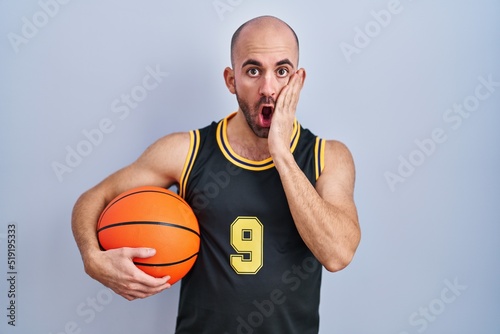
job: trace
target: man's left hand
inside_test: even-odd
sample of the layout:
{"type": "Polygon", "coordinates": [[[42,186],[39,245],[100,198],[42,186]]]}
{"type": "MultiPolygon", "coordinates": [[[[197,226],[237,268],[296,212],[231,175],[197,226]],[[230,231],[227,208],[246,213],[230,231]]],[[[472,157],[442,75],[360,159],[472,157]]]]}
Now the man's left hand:
{"type": "Polygon", "coordinates": [[[293,123],[295,119],[296,109],[305,77],[305,69],[300,69],[291,76],[288,84],[283,87],[277,99],[268,138],[269,151],[274,160],[282,155],[290,153],[290,143],[293,127],[293,123]]]}

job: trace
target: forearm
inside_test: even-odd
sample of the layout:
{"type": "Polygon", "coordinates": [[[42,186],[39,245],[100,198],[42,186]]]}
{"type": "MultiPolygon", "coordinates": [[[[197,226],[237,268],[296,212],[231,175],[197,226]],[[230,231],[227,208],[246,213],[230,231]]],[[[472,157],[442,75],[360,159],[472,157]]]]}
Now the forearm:
{"type": "Polygon", "coordinates": [[[73,208],[71,225],[74,237],[85,265],[88,264],[87,258],[91,256],[92,252],[100,250],[96,235],[96,225],[100,215],[106,204],[105,199],[101,196],[96,196],[95,191],[97,190],[91,189],[80,196],[73,208]]]}
{"type": "Polygon", "coordinates": [[[303,173],[291,155],[286,158],[277,159],[275,163],[280,175],[283,187],[289,204],[290,210],[298,231],[307,246],[328,271],[337,271],[344,268],[351,260],[359,242],[357,218],[323,199],[303,173]]]}
{"type": "Polygon", "coordinates": [[[86,273],[128,300],[133,300],[139,298],[145,298],[158,293],[170,287],[168,281],[169,277],[157,278],[148,275],[139,269],[133,264],[132,259],[137,257],[142,258],[147,258],[155,255],[153,250],[146,248],[126,248],[101,251],[96,236],[96,223],[108,200],[98,189],[93,188],[82,195],[77,201],[74,207],[72,217],[72,228],[75,239],[82,256],[86,273]]]}

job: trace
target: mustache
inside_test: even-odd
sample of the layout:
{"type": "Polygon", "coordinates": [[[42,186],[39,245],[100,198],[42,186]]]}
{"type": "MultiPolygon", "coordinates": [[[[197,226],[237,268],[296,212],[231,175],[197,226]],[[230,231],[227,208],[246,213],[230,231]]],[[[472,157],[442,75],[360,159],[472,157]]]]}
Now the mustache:
{"type": "Polygon", "coordinates": [[[273,97],[267,96],[262,96],[258,102],[256,104],[256,108],[254,109],[259,109],[260,106],[264,104],[271,105],[272,105],[274,109],[275,105],[275,101],[276,102],[273,97]]]}

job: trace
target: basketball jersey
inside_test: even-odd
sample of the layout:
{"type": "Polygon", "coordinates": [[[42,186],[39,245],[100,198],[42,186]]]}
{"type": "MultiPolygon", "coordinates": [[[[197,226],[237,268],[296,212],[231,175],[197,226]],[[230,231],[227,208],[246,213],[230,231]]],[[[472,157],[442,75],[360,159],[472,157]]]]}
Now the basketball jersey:
{"type": "MultiPolygon", "coordinates": [[[[200,227],[201,241],[198,258],[192,269],[182,280],[176,330],[176,334],[236,334],[267,333],[308,334],[317,333],[319,326],[319,303],[322,267],[302,240],[293,221],[280,177],[271,158],[261,161],[254,161],[243,158],[233,151],[229,144],[226,132],[228,120],[233,114],[218,122],[190,133],[191,144],[179,185],[179,194],[190,204],[198,219],[200,227]]],[[[295,120],[290,148],[298,165],[313,186],[322,171],[325,141],[312,134],[295,120]]]]}

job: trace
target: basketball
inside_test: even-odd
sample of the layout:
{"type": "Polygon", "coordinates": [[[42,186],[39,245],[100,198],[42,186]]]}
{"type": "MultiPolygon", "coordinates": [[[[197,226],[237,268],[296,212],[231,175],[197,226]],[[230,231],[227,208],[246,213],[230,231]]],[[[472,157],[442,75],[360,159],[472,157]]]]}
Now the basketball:
{"type": "Polygon", "coordinates": [[[170,276],[169,284],[174,284],[186,275],[197,259],[200,242],[199,226],[195,215],[185,200],[173,192],[160,187],[145,186],[129,190],[119,195],[108,204],[101,214],[97,226],[97,235],[100,246],[103,250],[107,250],[125,247],[144,247],[156,249],[156,254],[148,259],[134,258],[134,262],[136,266],[151,276],[158,277],[170,276]]]}

